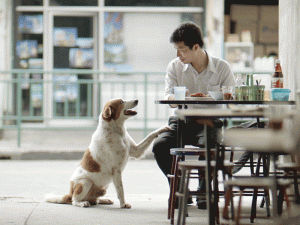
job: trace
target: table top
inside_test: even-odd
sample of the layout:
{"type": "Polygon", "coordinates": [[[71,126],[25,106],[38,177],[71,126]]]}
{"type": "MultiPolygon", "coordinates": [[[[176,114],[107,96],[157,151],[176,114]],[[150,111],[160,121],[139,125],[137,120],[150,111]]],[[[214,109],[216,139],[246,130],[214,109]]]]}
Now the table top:
{"type": "Polygon", "coordinates": [[[275,152],[282,153],[290,153],[294,151],[296,143],[292,136],[291,132],[285,129],[277,130],[267,129],[240,129],[229,129],[224,131],[223,141],[225,145],[233,147],[240,147],[244,148],[248,151],[263,153],[275,152]]]}
{"type": "Polygon", "coordinates": [[[156,100],[155,103],[158,104],[174,104],[178,105],[197,104],[235,104],[254,105],[262,104],[269,105],[294,105],[295,103],[295,101],[243,101],[225,100],[203,100],[205,101],[197,100],[156,100]]]}
{"type": "Polygon", "coordinates": [[[182,120],[188,117],[190,118],[194,117],[201,118],[224,118],[243,117],[263,117],[264,115],[263,111],[262,109],[256,110],[249,110],[235,111],[228,109],[177,109],[176,111],[175,109],[175,114],[182,120]]]}
{"type": "MultiPolygon", "coordinates": [[[[242,118],[240,117],[244,118],[246,117],[251,118],[264,117],[264,108],[259,107],[257,108],[241,110],[217,109],[177,109],[176,108],[175,113],[179,118],[179,119],[183,120],[187,118],[242,118]]],[[[286,116],[287,118],[291,118],[296,115],[297,111],[295,110],[291,110],[287,112],[286,116]]]]}

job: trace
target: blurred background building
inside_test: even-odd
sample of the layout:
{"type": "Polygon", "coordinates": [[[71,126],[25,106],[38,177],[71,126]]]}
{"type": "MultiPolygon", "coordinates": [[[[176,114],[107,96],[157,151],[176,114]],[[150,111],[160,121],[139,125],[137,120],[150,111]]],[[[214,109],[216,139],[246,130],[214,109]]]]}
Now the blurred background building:
{"type": "MultiPolygon", "coordinates": [[[[164,84],[164,71],[169,61],[176,57],[176,52],[169,42],[169,38],[173,30],[182,22],[193,21],[203,29],[205,41],[205,48],[211,55],[225,59],[231,64],[235,74],[244,74],[251,73],[266,77],[273,73],[274,59],[278,57],[279,14],[278,1],[234,0],[124,0],[1,0],[0,4],[0,67],[1,73],[0,86],[2,95],[0,105],[1,126],[6,127],[33,124],[37,126],[95,126],[104,102],[111,98],[119,97],[140,99],[139,114],[130,127],[134,129],[150,130],[159,126],[170,114],[166,107],[153,104],[156,99],[163,98],[164,84]]],[[[270,85],[265,78],[266,86],[270,85]]]]}

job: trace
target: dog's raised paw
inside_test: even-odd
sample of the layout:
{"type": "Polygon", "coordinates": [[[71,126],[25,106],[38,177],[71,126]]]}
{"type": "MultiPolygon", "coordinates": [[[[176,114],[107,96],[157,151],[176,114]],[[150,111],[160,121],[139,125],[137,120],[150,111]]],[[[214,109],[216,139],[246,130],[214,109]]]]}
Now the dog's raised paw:
{"type": "Polygon", "coordinates": [[[129,209],[131,208],[131,205],[127,203],[126,204],[122,204],[121,207],[122,208],[126,209],[124,208],[129,209]]]}

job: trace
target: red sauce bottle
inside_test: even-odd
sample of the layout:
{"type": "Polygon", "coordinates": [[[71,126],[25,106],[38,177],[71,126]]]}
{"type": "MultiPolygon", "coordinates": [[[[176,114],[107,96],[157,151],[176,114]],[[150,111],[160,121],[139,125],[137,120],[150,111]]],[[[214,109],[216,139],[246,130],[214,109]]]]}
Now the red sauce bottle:
{"type": "Polygon", "coordinates": [[[280,60],[278,58],[275,62],[275,71],[272,78],[272,88],[283,88],[283,78],[282,69],[280,64],[280,60]]]}

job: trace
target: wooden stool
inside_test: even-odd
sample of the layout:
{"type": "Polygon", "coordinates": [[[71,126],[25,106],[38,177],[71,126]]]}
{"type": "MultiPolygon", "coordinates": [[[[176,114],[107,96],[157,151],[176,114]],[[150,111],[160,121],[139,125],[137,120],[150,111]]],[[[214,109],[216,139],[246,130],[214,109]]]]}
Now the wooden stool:
{"type": "MultiPolygon", "coordinates": [[[[182,173],[180,185],[179,192],[176,193],[179,199],[179,206],[178,219],[177,224],[185,224],[186,217],[187,213],[187,202],[189,195],[191,195],[188,188],[191,172],[192,170],[205,171],[206,165],[207,165],[206,161],[187,161],[183,162],[179,162],[178,165],[182,173]]],[[[223,165],[229,173],[232,169],[234,165],[233,163],[227,162],[225,161],[223,165]]],[[[219,208],[217,204],[216,213],[216,220],[219,225],[219,208]]],[[[215,161],[211,161],[211,167],[215,167],[216,164],[215,161]]],[[[200,194],[200,192],[193,193],[196,195],[200,194]]],[[[215,199],[216,202],[219,199],[215,199]]]]}
{"type": "MultiPolygon", "coordinates": [[[[225,190],[225,204],[223,212],[223,218],[225,219],[229,219],[228,212],[229,201],[232,199],[233,195],[233,190],[232,192],[233,187],[238,187],[240,190],[239,199],[239,203],[237,213],[236,224],[240,224],[241,211],[242,199],[243,193],[245,189],[256,189],[261,188],[265,190],[266,195],[269,195],[266,193],[270,190],[272,191],[273,201],[273,216],[276,216],[278,214],[277,203],[278,203],[277,196],[277,186],[281,187],[285,193],[286,188],[291,184],[279,182],[277,185],[276,182],[275,177],[243,177],[245,178],[240,178],[229,180],[224,182],[225,190]]],[[[253,223],[254,222],[255,214],[253,214],[253,210],[251,210],[251,223],[253,223]]],[[[267,212],[267,217],[269,217],[271,212],[267,212]]],[[[236,220],[233,216],[232,220],[236,220]]]]}
{"type": "MultiPolygon", "coordinates": [[[[168,219],[170,219],[170,223],[174,225],[174,218],[176,202],[176,197],[175,193],[176,193],[178,187],[179,171],[178,167],[178,163],[185,160],[185,156],[192,156],[205,157],[206,152],[206,148],[173,148],[171,149],[170,150],[170,154],[173,155],[173,159],[171,173],[168,177],[170,180],[170,192],[168,206],[168,219]]],[[[199,174],[193,174],[195,178],[199,178],[199,174]]]]}
{"type": "Polygon", "coordinates": [[[295,161],[294,157],[292,155],[292,162],[288,163],[276,163],[276,169],[279,170],[283,171],[284,173],[283,177],[289,179],[287,178],[292,178],[294,182],[295,201],[298,204],[300,204],[300,199],[298,185],[298,173],[300,170],[300,166],[295,161]]]}

